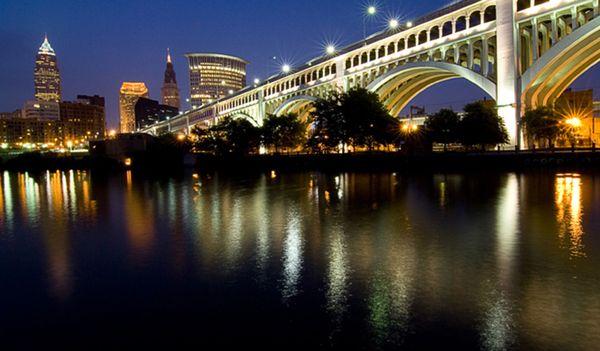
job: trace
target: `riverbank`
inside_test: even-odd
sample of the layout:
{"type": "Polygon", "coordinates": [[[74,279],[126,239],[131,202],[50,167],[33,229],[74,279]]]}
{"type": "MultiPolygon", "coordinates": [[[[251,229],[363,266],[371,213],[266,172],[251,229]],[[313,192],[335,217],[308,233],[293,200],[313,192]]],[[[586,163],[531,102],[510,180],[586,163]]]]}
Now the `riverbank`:
{"type": "Polygon", "coordinates": [[[412,155],[408,155],[400,153],[363,153],[341,154],[305,155],[261,155],[241,157],[217,157],[210,155],[197,155],[196,165],[198,169],[219,170],[313,170],[368,171],[372,170],[391,171],[440,171],[487,170],[494,169],[507,171],[533,169],[575,169],[600,168],[600,152],[556,152],[496,152],[474,153],[435,153],[412,155]]]}
{"type": "Polygon", "coordinates": [[[26,153],[14,155],[6,154],[0,155],[0,170],[23,171],[68,170],[72,169],[79,170],[95,169],[100,170],[110,171],[123,169],[123,165],[118,161],[104,157],[94,156],[87,154],[45,153],[36,152],[26,153]]]}
{"type": "Polygon", "coordinates": [[[120,160],[96,155],[82,154],[28,153],[0,159],[0,170],[29,171],[79,169],[89,169],[108,172],[132,168],[154,173],[172,172],[186,168],[215,171],[263,171],[278,170],[301,171],[307,170],[316,171],[396,171],[400,172],[427,171],[458,171],[489,170],[514,171],[532,169],[591,169],[600,168],[600,152],[592,151],[538,151],[466,153],[456,152],[419,154],[411,155],[400,153],[385,153],[311,154],[261,155],[219,157],[206,154],[174,155],[170,158],[141,153],[131,157],[129,165],[120,160]]]}

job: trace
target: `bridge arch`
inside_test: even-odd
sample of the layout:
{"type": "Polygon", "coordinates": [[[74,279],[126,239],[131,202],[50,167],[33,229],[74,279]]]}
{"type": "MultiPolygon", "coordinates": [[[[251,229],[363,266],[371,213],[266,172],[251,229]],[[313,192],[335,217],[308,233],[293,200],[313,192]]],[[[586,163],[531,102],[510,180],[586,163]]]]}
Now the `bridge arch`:
{"type": "Polygon", "coordinates": [[[598,17],[572,32],[572,33],[559,41],[540,57],[522,76],[521,80],[522,104],[524,108],[535,108],[551,104],[580,76],[600,61],[600,22],[600,17],[598,17]]]}
{"type": "Polygon", "coordinates": [[[262,126],[261,125],[258,120],[249,114],[244,112],[238,112],[230,115],[231,118],[236,119],[244,119],[250,122],[253,126],[258,127],[262,126]]]}
{"type": "Polygon", "coordinates": [[[274,115],[279,116],[289,113],[297,113],[299,118],[303,119],[309,111],[309,107],[318,99],[312,96],[306,95],[297,95],[285,101],[279,106],[278,106],[274,112],[274,115]]]}
{"type": "Polygon", "coordinates": [[[494,99],[496,99],[496,84],[487,78],[473,71],[461,66],[455,64],[444,62],[411,62],[389,71],[371,83],[367,88],[370,91],[378,93],[384,104],[393,116],[398,115],[403,108],[416,96],[428,88],[444,81],[459,78],[464,78],[479,87],[494,99]]]}

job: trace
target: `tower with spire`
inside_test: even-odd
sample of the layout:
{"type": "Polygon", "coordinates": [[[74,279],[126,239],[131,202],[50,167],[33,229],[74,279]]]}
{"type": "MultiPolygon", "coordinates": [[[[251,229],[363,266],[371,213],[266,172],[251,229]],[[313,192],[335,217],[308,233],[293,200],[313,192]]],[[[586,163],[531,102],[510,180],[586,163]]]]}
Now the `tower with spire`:
{"type": "Polygon", "coordinates": [[[34,72],[35,99],[39,101],[43,101],[60,102],[62,97],[61,88],[61,79],[57,61],[56,53],[49,43],[47,35],[45,35],[44,40],[36,56],[34,72]]]}
{"type": "Polygon", "coordinates": [[[176,79],[176,75],[172,61],[169,48],[167,51],[167,57],[166,68],[164,74],[164,80],[163,85],[161,90],[161,94],[162,104],[174,107],[178,109],[181,107],[180,100],[180,95],[179,90],[176,79]]]}

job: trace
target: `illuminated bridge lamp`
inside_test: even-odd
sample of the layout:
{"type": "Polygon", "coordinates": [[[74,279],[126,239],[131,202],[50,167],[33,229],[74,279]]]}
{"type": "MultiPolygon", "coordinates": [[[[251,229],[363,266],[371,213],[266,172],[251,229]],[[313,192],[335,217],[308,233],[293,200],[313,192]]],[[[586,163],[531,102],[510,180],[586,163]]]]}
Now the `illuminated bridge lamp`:
{"type": "Polygon", "coordinates": [[[336,50],[336,49],[334,45],[327,45],[326,49],[326,53],[329,55],[331,55],[335,54],[336,50]]]}
{"type": "Polygon", "coordinates": [[[284,64],[282,67],[282,72],[285,73],[289,73],[291,70],[291,66],[288,64],[284,64]]]}
{"type": "Polygon", "coordinates": [[[377,11],[376,7],[372,5],[367,8],[367,14],[370,15],[375,15],[377,11]]]}
{"type": "Polygon", "coordinates": [[[398,28],[399,24],[399,21],[396,19],[391,19],[389,22],[389,28],[393,30],[398,28]]]}

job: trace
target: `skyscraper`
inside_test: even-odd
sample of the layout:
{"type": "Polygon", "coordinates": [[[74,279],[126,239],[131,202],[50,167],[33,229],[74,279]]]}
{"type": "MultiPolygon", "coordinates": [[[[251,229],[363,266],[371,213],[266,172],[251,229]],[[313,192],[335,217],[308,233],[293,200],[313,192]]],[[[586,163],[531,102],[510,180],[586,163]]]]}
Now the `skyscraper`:
{"type": "Polygon", "coordinates": [[[191,53],[186,55],[189,62],[190,84],[190,102],[193,108],[199,107],[203,104],[225,97],[231,93],[242,89],[246,84],[246,67],[248,62],[240,58],[232,56],[220,54],[191,53]]]}
{"type": "Polygon", "coordinates": [[[35,99],[41,101],[46,101],[61,102],[61,80],[57,62],[57,58],[55,53],[48,40],[47,36],[45,36],[44,41],[39,49],[36,57],[34,73],[35,93],[35,99]]]}
{"type": "Polygon", "coordinates": [[[164,80],[163,85],[161,90],[162,104],[165,105],[177,108],[178,110],[181,108],[180,101],[180,95],[175,73],[169,50],[167,48],[167,61],[166,68],[164,74],[164,80]]]}
{"type": "Polygon", "coordinates": [[[140,97],[148,98],[148,90],[144,82],[124,82],[121,87],[119,100],[120,106],[120,133],[130,133],[136,131],[135,114],[135,105],[140,97]]]}

